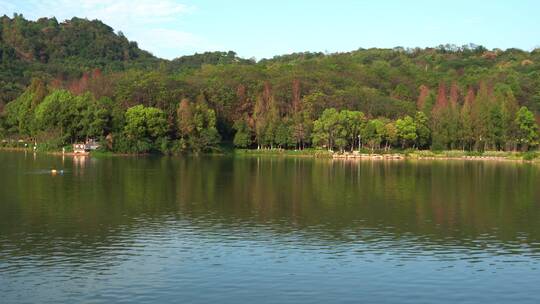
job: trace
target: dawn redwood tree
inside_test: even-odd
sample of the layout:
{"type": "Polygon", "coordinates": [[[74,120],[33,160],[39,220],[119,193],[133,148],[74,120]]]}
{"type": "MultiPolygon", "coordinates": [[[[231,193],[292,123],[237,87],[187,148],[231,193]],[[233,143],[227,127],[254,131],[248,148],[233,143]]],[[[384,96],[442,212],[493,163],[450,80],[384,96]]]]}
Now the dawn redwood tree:
{"type": "Polygon", "coordinates": [[[248,148],[252,143],[252,132],[246,119],[240,119],[235,122],[233,127],[236,131],[233,139],[233,143],[236,147],[243,148],[248,148]]]}
{"type": "Polygon", "coordinates": [[[180,139],[184,139],[192,133],[194,129],[193,115],[191,106],[189,100],[183,98],[179,104],[177,110],[177,126],[178,134],[177,134],[180,139]]]}
{"type": "Polygon", "coordinates": [[[275,131],[275,141],[276,145],[280,148],[287,148],[292,147],[295,145],[295,141],[292,135],[292,125],[289,119],[285,117],[278,125],[275,131]]]}
{"type": "Polygon", "coordinates": [[[311,134],[313,127],[313,108],[309,98],[302,98],[299,105],[300,106],[296,106],[297,111],[294,112],[292,118],[292,136],[296,143],[296,145],[299,149],[303,149],[310,142],[311,134]]]}
{"type": "Polygon", "coordinates": [[[451,136],[452,128],[452,115],[446,94],[446,88],[444,82],[440,82],[439,88],[437,97],[435,105],[432,110],[432,125],[431,127],[433,131],[433,149],[444,149],[448,148],[451,144],[452,140],[451,136]]]}
{"type": "Polygon", "coordinates": [[[430,146],[431,140],[431,131],[429,127],[429,122],[428,118],[424,113],[419,111],[415,114],[414,121],[416,126],[417,140],[416,138],[418,148],[427,148],[430,146]]]}
{"type": "Polygon", "coordinates": [[[485,82],[481,82],[475,99],[472,105],[471,115],[474,134],[475,140],[475,149],[478,151],[484,151],[489,143],[488,140],[489,140],[490,114],[490,95],[488,87],[485,82]]]}
{"type": "Polygon", "coordinates": [[[215,111],[209,107],[205,100],[198,100],[194,105],[193,113],[194,133],[189,142],[191,149],[197,152],[210,150],[216,148],[220,140],[220,136],[216,126],[217,120],[215,111]]]}
{"type": "Polygon", "coordinates": [[[502,132],[503,132],[502,136],[503,148],[506,150],[517,150],[517,143],[516,139],[517,135],[517,126],[515,120],[519,107],[516,99],[510,86],[504,85],[498,85],[495,89],[495,93],[496,103],[500,105],[501,114],[502,132]]]}
{"type": "Polygon", "coordinates": [[[474,145],[475,139],[474,123],[473,119],[472,114],[473,103],[475,99],[474,91],[472,87],[469,87],[462,107],[460,113],[460,130],[459,135],[463,150],[472,150],[474,145]]]}
{"type": "Polygon", "coordinates": [[[201,94],[196,103],[190,103],[187,99],[183,99],[178,106],[177,115],[177,125],[179,133],[179,140],[177,148],[181,151],[189,149],[196,152],[206,151],[214,148],[219,144],[220,137],[216,127],[216,115],[214,110],[209,108],[203,96],[201,94]]]}
{"type": "Polygon", "coordinates": [[[422,111],[424,111],[429,97],[430,95],[430,91],[428,87],[424,85],[421,85],[419,88],[419,95],[417,101],[417,110],[422,111]]]}
{"type": "Polygon", "coordinates": [[[270,83],[265,82],[263,92],[256,100],[253,111],[253,118],[255,125],[255,135],[257,143],[259,149],[266,146],[273,147],[275,132],[279,122],[279,110],[275,102],[275,100],[272,94],[270,83]]]}

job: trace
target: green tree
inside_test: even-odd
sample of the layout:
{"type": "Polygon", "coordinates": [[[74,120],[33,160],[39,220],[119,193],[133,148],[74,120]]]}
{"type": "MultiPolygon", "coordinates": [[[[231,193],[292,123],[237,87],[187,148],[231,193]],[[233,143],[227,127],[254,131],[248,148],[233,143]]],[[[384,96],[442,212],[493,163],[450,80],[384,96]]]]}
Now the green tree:
{"type": "Polygon", "coordinates": [[[372,150],[379,148],[381,143],[384,138],[385,130],[385,125],[383,121],[379,119],[373,119],[368,121],[363,131],[362,138],[372,150]]]}
{"type": "Polygon", "coordinates": [[[347,139],[345,130],[342,124],[341,118],[338,111],[334,108],[330,108],[323,111],[322,115],[314,123],[314,127],[312,135],[312,139],[315,145],[325,147],[330,150],[333,150],[336,146],[340,148],[344,147],[346,145],[347,139]]]}
{"type": "Polygon", "coordinates": [[[292,147],[295,145],[295,141],[292,135],[292,125],[288,119],[285,119],[277,126],[275,134],[275,142],[279,148],[287,148],[292,147]]]}
{"type": "Polygon", "coordinates": [[[495,100],[491,100],[491,103],[489,107],[489,123],[487,137],[488,142],[492,149],[497,150],[501,149],[504,145],[504,136],[505,132],[504,127],[504,119],[502,109],[502,104],[495,102],[495,100]]]}
{"type": "Polygon", "coordinates": [[[536,147],[538,145],[539,135],[539,129],[534,117],[534,114],[525,107],[521,107],[516,115],[515,122],[517,126],[517,140],[523,151],[525,151],[532,147],[536,147]]]}
{"type": "Polygon", "coordinates": [[[127,146],[120,146],[121,150],[125,150],[128,152],[135,152],[139,153],[148,152],[156,150],[164,151],[166,147],[163,146],[165,137],[167,132],[167,122],[165,114],[162,110],[152,107],[146,107],[142,105],[138,105],[130,108],[126,111],[125,118],[124,136],[127,141],[127,146]]]}
{"type": "Polygon", "coordinates": [[[34,78],[26,90],[15,100],[7,104],[5,109],[6,123],[6,128],[13,133],[24,136],[35,137],[39,127],[35,119],[35,111],[37,107],[47,95],[48,91],[44,82],[40,79],[34,78]]]}
{"type": "Polygon", "coordinates": [[[384,128],[384,132],[385,150],[389,150],[391,146],[397,144],[398,138],[398,134],[396,126],[394,122],[390,121],[385,124],[384,128]]]}
{"type": "Polygon", "coordinates": [[[479,151],[483,151],[489,143],[489,128],[491,123],[490,120],[490,96],[488,88],[486,84],[482,82],[479,89],[476,97],[472,106],[471,113],[472,123],[475,141],[475,149],[479,151]]]}
{"type": "Polygon", "coordinates": [[[300,103],[298,111],[294,112],[292,118],[292,136],[296,143],[296,145],[299,149],[303,149],[310,141],[311,133],[313,129],[313,109],[312,98],[303,98],[300,103]]]}
{"type": "Polygon", "coordinates": [[[77,100],[75,96],[66,90],[56,90],[47,96],[37,107],[35,111],[35,116],[36,122],[40,129],[49,134],[57,132],[62,144],[73,143],[79,139],[79,121],[80,117],[77,107],[77,100]]]}
{"type": "Polygon", "coordinates": [[[194,111],[195,137],[191,140],[192,144],[192,148],[196,151],[205,151],[215,149],[219,143],[220,139],[219,133],[216,127],[216,115],[214,110],[209,108],[207,103],[205,101],[199,100],[195,105],[194,111]]]}
{"type": "Polygon", "coordinates": [[[413,118],[407,115],[403,118],[397,120],[395,124],[399,141],[400,141],[403,149],[409,146],[414,143],[417,138],[417,132],[416,125],[413,118]]]}
{"type": "Polygon", "coordinates": [[[343,110],[339,113],[341,114],[345,130],[346,134],[347,133],[350,145],[350,150],[353,151],[355,147],[357,147],[356,143],[358,142],[359,138],[358,138],[364,125],[366,121],[364,113],[357,111],[343,110]]]}
{"type": "Polygon", "coordinates": [[[219,143],[220,137],[216,127],[216,118],[215,111],[209,108],[207,103],[201,95],[196,103],[191,103],[185,99],[179,104],[177,112],[177,125],[179,132],[179,136],[180,140],[179,145],[181,150],[185,150],[190,149],[196,152],[206,151],[208,150],[215,149],[219,143]]]}
{"type": "Polygon", "coordinates": [[[245,119],[240,119],[235,122],[233,127],[236,131],[235,135],[234,136],[233,142],[236,147],[243,148],[248,148],[252,143],[252,132],[250,128],[249,129],[249,125],[245,119]]]}
{"type": "Polygon", "coordinates": [[[460,113],[460,124],[461,128],[458,136],[459,136],[462,145],[462,149],[472,150],[474,145],[475,139],[475,128],[472,113],[473,107],[473,103],[475,98],[473,89],[469,88],[468,92],[465,98],[465,100],[460,113]]]}
{"type": "Polygon", "coordinates": [[[419,148],[428,148],[430,144],[431,140],[431,131],[429,127],[429,123],[428,118],[423,112],[417,112],[415,116],[414,121],[416,126],[417,138],[417,144],[419,148]]]}
{"type": "Polygon", "coordinates": [[[452,86],[453,96],[447,99],[444,83],[441,83],[436,103],[432,110],[431,120],[432,140],[432,148],[437,150],[440,149],[453,149],[458,142],[459,138],[458,136],[460,120],[460,115],[457,102],[457,88],[452,86]]]}
{"type": "Polygon", "coordinates": [[[504,85],[498,85],[495,90],[495,94],[496,102],[500,105],[501,117],[502,139],[504,146],[505,150],[517,150],[517,143],[516,139],[517,133],[517,128],[515,120],[519,106],[510,86],[504,85]]]}
{"type": "Polygon", "coordinates": [[[78,132],[77,137],[87,139],[91,138],[98,139],[102,137],[107,128],[107,125],[110,118],[110,114],[107,108],[107,99],[104,98],[97,100],[89,93],[88,93],[75,97],[76,106],[78,110],[78,132]]]}

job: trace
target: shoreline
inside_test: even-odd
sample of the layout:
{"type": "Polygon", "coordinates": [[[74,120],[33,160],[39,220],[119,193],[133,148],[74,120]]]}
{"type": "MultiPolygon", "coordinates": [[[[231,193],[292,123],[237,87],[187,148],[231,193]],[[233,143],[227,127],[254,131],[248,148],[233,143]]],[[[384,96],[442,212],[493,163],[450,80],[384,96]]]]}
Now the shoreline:
{"type": "Polygon", "coordinates": [[[420,150],[408,152],[376,153],[359,153],[358,151],[350,152],[335,152],[316,150],[303,151],[285,150],[237,150],[236,155],[261,156],[301,157],[325,158],[335,160],[359,161],[364,160],[390,160],[394,161],[405,160],[451,160],[474,161],[490,161],[519,162],[540,163],[540,153],[536,151],[534,152],[513,152],[487,151],[483,153],[473,152],[467,152],[460,150],[454,150],[435,152],[428,150],[420,150]]]}
{"type": "MultiPolygon", "coordinates": [[[[454,150],[435,152],[428,150],[419,150],[408,152],[376,153],[342,152],[334,152],[323,150],[315,150],[311,149],[301,150],[293,150],[273,149],[263,150],[237,149],[227,153],[202,153],[197,155],[254,156],[312,158],[354,161],[368,160],[377,161],[424,160],[450,160],[473,161],[521,162],[534,163],[540,163],[540,152],[536,151],[532,152],[513,152],[487,151],[483,153],[467,152],[460,150],[454,150]]],[[[82,157],[133,157],[148,156],[153,155],[148,153],[144,154],[116,153],[112,152],[90,152],[86,154],[80,154],[69,152],[64,153],[56,151],[35,151],[31,148],[13,147],[0,147],[0,151],[15,152],[22,152],[40,154],[45,154],[55,156],[82,157]]],[[[172,156],[170,155],[163,155],[155,154],[159,156],[172,156]]]]}
{"type": "Polygon", "coordinates": [[[0,147],[0,151],[11,152],[23,152],[35,154],[42,154],[54,156],[58,156],[81,157],[102,157],[100,156],[129,157],[148,156],[153,155],[148,153],[142,154],[143,153],[135,154],[125,153],[103,152],[96,152],[78,153],[69,152],[53,151],[35,151],[31,148],[13,147],[0,147]]]}
{"type": "Polygon", "coordinates": [[[455,157],[449,156],[410,156],[403,154],[391,154],[387,155],[383,154],[373,154],[369,155],[365,155],[350,157],[352,156],[333,155],[332,158],[334,160],[396,160],[454,160],[477,161],[502,161],[525,162],[535,162],[540,161],[536,159],[530,160],[526,160],[522,158],[501,157],[493,156],[459,156],[455,157]]]}

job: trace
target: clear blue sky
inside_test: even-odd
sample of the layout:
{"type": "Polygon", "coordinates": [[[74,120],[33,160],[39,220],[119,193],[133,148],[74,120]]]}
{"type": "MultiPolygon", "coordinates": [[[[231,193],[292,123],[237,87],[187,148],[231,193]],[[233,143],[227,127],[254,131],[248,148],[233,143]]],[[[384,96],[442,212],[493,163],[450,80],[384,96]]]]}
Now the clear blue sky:
{"type": "Polygon", "coordinates": [[[75,16],[101,19],[118,31],[122,31],[131,40],[137,41],[141,47],[161,57],[170,58],[210,50],[233,50],[243,57],[254,57],[258,59],[286,53],[305,51],[350,51],[358,48],[403,46],[408,47],[423,47],[449,43],[460,45],[471,43],[480,44],[490,48],[506,48],[515,47],[527,50],[540,46],[540,1],[499,0],[407,1],[370,1],[336,0],[332,1],[300,0],[275,0],[271,1],[243,0],[117,0],[113,1],[99,0],[0,0],[0,13],[10,15],[16,12],[22,13],[28,18],[35,19],[42,16],[55,16],[60,20],[75,16]]]}

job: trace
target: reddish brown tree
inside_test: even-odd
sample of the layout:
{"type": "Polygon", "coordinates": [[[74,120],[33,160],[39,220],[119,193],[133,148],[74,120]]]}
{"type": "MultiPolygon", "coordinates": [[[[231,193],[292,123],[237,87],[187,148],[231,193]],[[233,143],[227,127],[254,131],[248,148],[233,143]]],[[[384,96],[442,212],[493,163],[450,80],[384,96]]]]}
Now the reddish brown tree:
{"type": "Polygon", "coordinates": [[[458,104],[459,96],[459,88],[456,82],[453,82],[450,89],[450,95],[449,99],[450,105],[455,106],[459,105],[458,104]]]}
{"type": "Polygon", "coordinates": [[[115,84],[120,74],[107,74],[103,75],[100,69],[96,69],[92,72],[92,76],[88,83],[87,87],[87,91],[91,92],[96,98],[100,98],[104,96],[112,97],[114,94],[115,84]]]}
{"type": "Polygon", "coordinates": [[[239,84],[237,87],[236,93],[238,100],[239,104],[243,104],[245,102],[246,98],[246,88],[243,84],[239,84]]]}
{"type": "Polygon", "coordinates": [[[440,82],[438,90],[438,93],[434,109],[434,111],[437,111],[441,109],[446,108],[448,104],[448,100],[446,94],[446,86],[444,82],[440,82]]]}
{"type": "Polygon", "coordinates": [[[469,106],[473,104],[475,97],[474,89],[471,87],[469,87],[466,95],[464,101],[464,105],[469,105],[469,106]]]}
{"type": "Polygon", "coordinates": [[[272,90],[271,85],[267,80],[264,84],[263,95],[263,102],[264,104],[268,104],[270,101],[272,97],[272,90]]]}
{"type": "Polygon", "coordinates": [[[68,87],[68,90],[77,95],[81,94],[87,90],[90,77],[89,73],[84,72],[80,80],[73,80],[68,87]]]}
{"type": "Polygon", "coordinates": [[[249,116],[250,115],[252,114],[250,102],[247,95],[247,91],[246,87],[242,84],[238,84],[236,91],[237,101],[237,105],[235,109],[233,111],[233,120],[237,120],[242,118],[246,112],[249,116]]]}
{"type": "Polygon", "coordinates": [[[298,113],[301,109],[301,91],[300,82],[298,79],[294,79],[292,83],[292,109],[293,113],[298,113]]]}
{"type": "Polygon", "coordinates": [[[63,80],[59,77],[55,77],[57,78],[52,79],[49,85],[52,87],[52,88],[57,89],[63,88],[63,80]]]}
{"type": "Polygon", "coordinates": [[[191,133],[194,127],[193,120],[193,115],[191,109],[190,102],[185,98],[181,100],[181,101],[177,109],[177,122],[178,136],[182,138],[191,133]]]}
{"type": "Polygon", "coordinates": [[[92,79],[96,79],[100,78],[102,74],[101,69],[97,68],[92,71],[92,79]]]}
{"type": "Polygon", "coordinates": [[[417,108],[418,110],[422,110],[424,107],[427,99],[430,93],[430,91],[428,87],[424,85],[421,85],[419,89],[420,92],[417,101],[417,108]]]}

